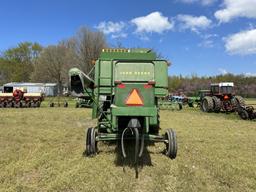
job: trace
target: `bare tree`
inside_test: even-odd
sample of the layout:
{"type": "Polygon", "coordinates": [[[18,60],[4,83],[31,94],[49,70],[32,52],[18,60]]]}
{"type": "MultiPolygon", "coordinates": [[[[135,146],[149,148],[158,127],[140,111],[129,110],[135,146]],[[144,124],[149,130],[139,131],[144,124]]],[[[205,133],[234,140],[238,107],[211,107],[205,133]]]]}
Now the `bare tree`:
{"type": "Polygon", "coordinates": [[[92,61],[97,59],[98,58],[100,54],[102,49],[107,47],[107,45],[104,34],[101,32],[93,31],[88,28],[84,27],[82,27],[76,34],[75,36],[61,43],[69,49],[70,49],[72,53],[69,57],[73,60],[72,65],[78,67],[87,74],[90,71],[93,66],[93,65],[92,61]]]}
{"type": "Polygon", "coordinates": [[[67,47],[60,45],[56,45],[58,46],[49,46],[44,49],[41,54],[35,67],[35,71],[32,76],[32,79],[37,82],[56,82],[58,85],[58,89],[60,94],[62,91],[62,85],[66,82],[67,82],[68,71],[71,65],[70,57],[70,50],[66,48],[67,47]]]}

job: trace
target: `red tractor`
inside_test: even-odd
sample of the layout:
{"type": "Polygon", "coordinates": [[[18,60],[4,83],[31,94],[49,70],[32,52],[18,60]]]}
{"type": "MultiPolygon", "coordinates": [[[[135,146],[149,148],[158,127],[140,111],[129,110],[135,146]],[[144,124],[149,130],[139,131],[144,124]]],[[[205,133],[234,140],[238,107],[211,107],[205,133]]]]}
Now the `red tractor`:
{"type": "Polygon", "coordinates": [[[223,82],[219,83],[211,84],[211,89],[209,90],[200,91],[200,106],[202,111],[205,112],[217,112],[217,113],[221,111],[228,112],[232,112],[236,111],[237,108],[242,105],[245,105],[244,99],[240,96],[236,96],[234,93],[234,83],[230,82],[223,82]]]}

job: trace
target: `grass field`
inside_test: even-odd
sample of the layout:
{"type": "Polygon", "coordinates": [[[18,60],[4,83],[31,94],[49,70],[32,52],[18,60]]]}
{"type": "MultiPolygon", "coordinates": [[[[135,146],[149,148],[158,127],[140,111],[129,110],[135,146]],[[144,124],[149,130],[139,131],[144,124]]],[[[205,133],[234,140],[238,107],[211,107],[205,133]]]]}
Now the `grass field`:
{"type": "Polygon", "coordinates": [[[68,108],[46,108],[47,104],[42,105],[46,107],[35,109],[0,109],[0,191],[130,191],[146,192],[157,191],[238,191],[256,191],[256,121],[242,121],[234,114],[207,114],[194,109],[185,109],[181,111],[161,111],[161,132],[170,127],[176,129],[178,140],[178,157],[174,160],[170,160],[161,153],[164,148],[163,144],[157,144],[153,146],[148,146],[144,158],[140,161],[139,178],[135,179],[135,172],[133,166],[125,163],[124,171],[115,144],[109,145],[102,142],[99,146],[99,154],[93,158],[83,157],[85,128],[95,125],[95,121],[90,118],[91,109],[74,109],[73,104],[68,108]]]}

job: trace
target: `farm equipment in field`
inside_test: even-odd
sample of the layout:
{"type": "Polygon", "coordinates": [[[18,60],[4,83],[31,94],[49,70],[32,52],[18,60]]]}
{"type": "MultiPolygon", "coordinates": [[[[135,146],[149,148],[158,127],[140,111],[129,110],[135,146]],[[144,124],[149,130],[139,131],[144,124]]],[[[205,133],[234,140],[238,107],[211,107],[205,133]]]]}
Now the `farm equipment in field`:
{"type": "Polygon", "coordinates": [[[156,54],[150,50],[146,49],[103,49],[99,59],[95,62],[94,80],[75,67],[69,71],[70,86],[71,94],[82,94],[86,93],[91,96],[93,103],[92,117],[98,120],[97,126],[87,130],[86,141],[86,147],[85,154],[89,156],[97,155],[97,143],[101,141],[121,141],[121,146],[122,156],[126,159],[125,140],[132,140],[135,145],[135,163],[137,172],[138,159],[143,155],[145,140],[153,142],[161,142],[166,144],[165,154],[172,159],[176,158],[177,150],[176,134],[172,129],[168,129],[164,135],[159,135],[159,106],[158,108],[159,99],[167,95],[168,81],[168,61],[156,59],[156,54]]]}
{"type": "Polygon", "coordinates": [[[78,108],[92,108],[93,103],[93,99],[92,101],[91,97],[86,97],[87,96],[83,97],[80,97],[76,98],[76,102],[75,107],[78,108]]]}
{"type": "Polygon", "coordinates": [[[159,108],[163,110],[182,110],[183,106],[182,108],[182,103],[181,103],[177,101],[172,101],[164,99],[160,99],[158,103],[159,108]]]}
{"type": "Polygon", "coordinates": [[[200,101],[200,107],[203,112],[217,112],[217,113],[221,111],[228,112],[234,112],[240,105],[244,105],[244,100],[241,96],[237,96],[235,95],[233,90],[234,84],[231,82],[221,82],[223,83],[219,83],[211,84],[211,89],[209,90],[203,90],[199,91],[200,101]]]}
{"type": "Polygon", "coordinates": [[[43,94],[39,93],[26,93],[26,90],[24,89],[16,89],[12,91],[14,92],[8,93],[0,93],[0,107],[3,108],[9,108],[13,107],[17,108],[28,107],[40,107],[41,103],[44,99],[44,98],[43,94]]]}
{"type": "Polygon", "coordinates": [[[68,106],[68,101],[64,100],[62,100],[60,96],[57,96],[57,101],[56,98],[54,98],[50,99],[49,103],[49,107],[62,107],[67,108],[68,106]]]}
{"type": "Polygon", "coordinates": [[[251,120],[256,119],[256,112],[253,106],[241,105],[237,108],[237,112],[241,119],[246,120],[251,120]]]}

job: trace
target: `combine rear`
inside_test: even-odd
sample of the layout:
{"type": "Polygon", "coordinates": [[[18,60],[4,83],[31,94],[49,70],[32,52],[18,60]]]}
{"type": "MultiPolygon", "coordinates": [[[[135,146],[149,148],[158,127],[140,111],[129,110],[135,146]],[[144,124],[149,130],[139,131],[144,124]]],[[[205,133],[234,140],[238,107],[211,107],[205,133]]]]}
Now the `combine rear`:
{"type": "Polygon", "coordinates": [[[167,74],[168,64],[166,60],[157,60],[155,54],[151,50],[143,49],[130,50],[118,49],[106,49],[102,51],[100,58],[96,61],[95,68],[95,76],[93,80],[78,69],[71,69],[69,73],[71,93],[80,94],[86,93],[91,95],[93,102],[93,108],[92,117],[98,119],[97,127],[87,129],[86,144],[86,148],[85,153],[89,156],[95,155],[98,151],[97,146],[97,142],[102,141],[121,141],[122,154],[125,159],[126,155],[125,144],[124,140],[130,140],[134,141],[135,147],[135,164],[137,168],[138,158],[143,155],[144,147],[144,141],[159,142],[165,143],[166,147],[165,154],[172,159],[176,158],[177,150],[176,134],[172,129],[168,129],[164,135],[159,135],[159,110],[158,103],[160,98],[165,97],[168,93],[168,72],[167,74]]]}

